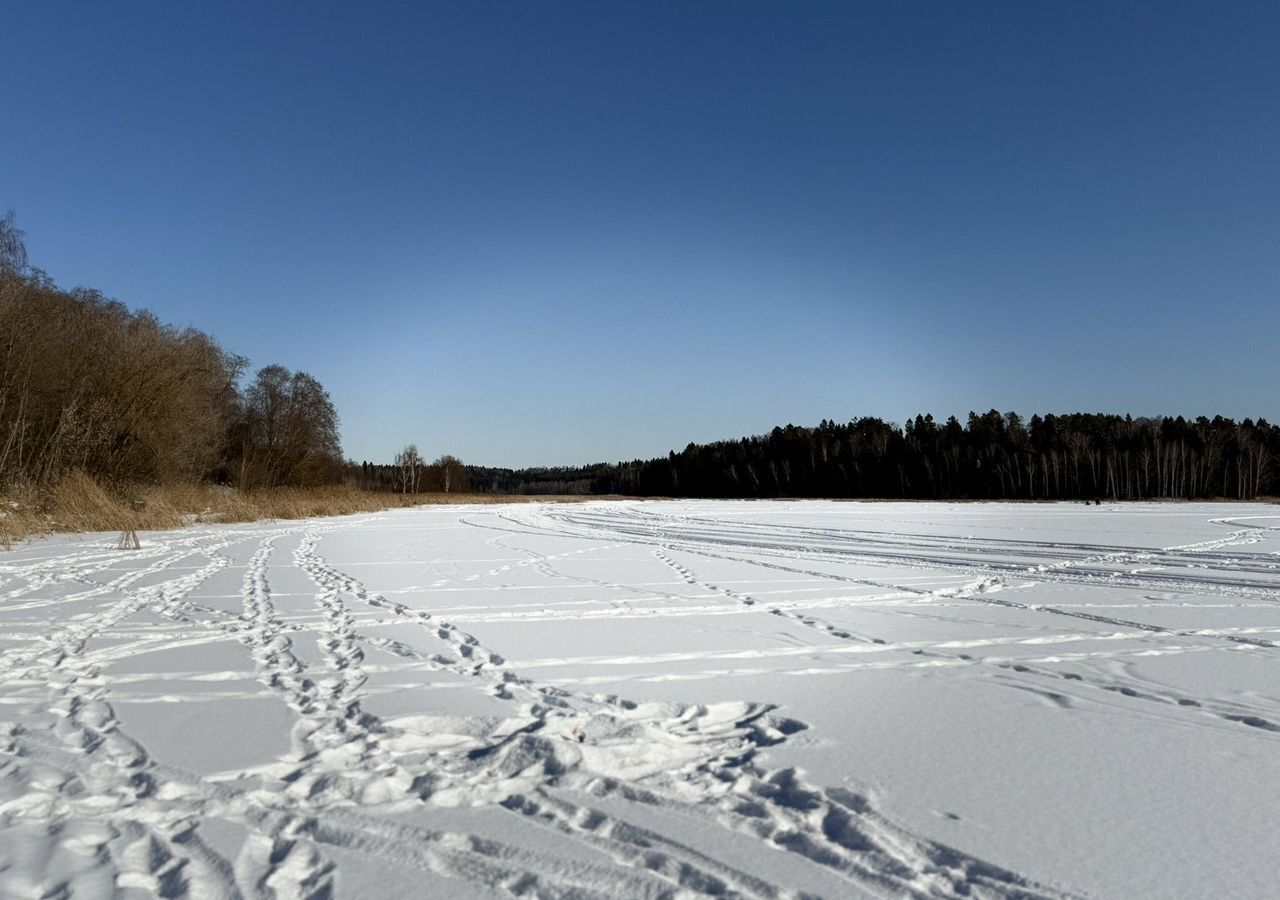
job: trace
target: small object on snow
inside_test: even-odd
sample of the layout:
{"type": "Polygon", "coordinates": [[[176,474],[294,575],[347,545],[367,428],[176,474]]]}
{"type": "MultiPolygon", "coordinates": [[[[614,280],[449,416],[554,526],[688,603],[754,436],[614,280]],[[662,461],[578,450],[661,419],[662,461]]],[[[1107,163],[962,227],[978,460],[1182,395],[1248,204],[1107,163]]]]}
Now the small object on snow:
{"type": "Polygon", "coordinates": [[[118,550],[133,550],[140,549],[140,541],[135,529],[127,529],[121,533],[117,546],[118,550]]]}
{"type": "Polygon", "coordinates": [[[579,743],[585,742],[585,735],[579,727],[575,725],[571,732],[572,737],[579,743]]]}

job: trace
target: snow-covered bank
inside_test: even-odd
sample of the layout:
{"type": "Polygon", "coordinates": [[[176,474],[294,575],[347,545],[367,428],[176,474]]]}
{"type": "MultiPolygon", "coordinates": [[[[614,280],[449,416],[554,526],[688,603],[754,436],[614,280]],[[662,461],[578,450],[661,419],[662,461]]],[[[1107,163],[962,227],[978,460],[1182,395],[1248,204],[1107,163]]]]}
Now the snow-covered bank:
{"type": "Polygon", "coordinates": [[[0,896],[105,895],[125,888],[172,896],[673,896],[708,892],[760,896],[1266,896],[1276,889],[1269,861],[1280,835],[1272,812],[1280,801],[1280,516],[1275,507],[1224,504],[1136,506],[675,502],[604,502],[575,505],[440,507],[336,519],[196,528],[145,536],[141,551],[114,551],[111,536],[49,539],[0,556],[0,896]]]}

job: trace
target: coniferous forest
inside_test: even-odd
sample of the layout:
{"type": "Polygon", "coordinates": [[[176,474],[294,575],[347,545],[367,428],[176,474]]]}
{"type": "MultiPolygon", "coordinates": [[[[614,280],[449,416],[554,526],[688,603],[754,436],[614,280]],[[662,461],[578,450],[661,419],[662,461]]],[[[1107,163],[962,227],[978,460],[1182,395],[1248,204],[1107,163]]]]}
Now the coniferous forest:
{"type": "Polygon", "coordinates": [[[983,414],[970,413],[964,425],[953,417],[940,424],[929,415],[917,416],[900,426],[871,416],[844,423],[823,420],[817,427],[779,426],[766,435],[698,445],[654,459],[576,468],[511,470],[470,468],[472,489],[504,493],[564,493],[723,498],[1019,499],[1024,500],[1254,498],[1277,492],[1274,462],[1280,455],[1280,429],[1265,421],[1176,417],[1146,418],[1102,414],[1034,415],[1029,419],[993,410],[983,414]]]}

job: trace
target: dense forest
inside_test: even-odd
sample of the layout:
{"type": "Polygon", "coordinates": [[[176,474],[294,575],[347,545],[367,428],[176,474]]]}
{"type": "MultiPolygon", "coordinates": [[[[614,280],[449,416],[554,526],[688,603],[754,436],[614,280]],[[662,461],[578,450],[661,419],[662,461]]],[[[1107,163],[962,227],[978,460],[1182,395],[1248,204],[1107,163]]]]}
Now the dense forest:
{"type": "Polygon", "coordinates": [[[327,393],[315,377],[274,365],[263,367],[245,385],[246,362],[198,330],[166,327],[148,312],[135,312],[91,289],[60,290],[42,270],[29,266],[23,237],[11,213],[0,219],[0,488],[49,486],[72,472],[84,472],[100,483],[164,483],[207,480],[248,489],[335,483],[343,477],[337,414],[327,393]]]}
{"type": "Polygon", "coordinates": [[[1018,414],[971,413],[963,426],[954,416],[941,425],[927,415],[908,420],[904,427],[875,418],[862,418],[843,424],[825,420],[816,427],[781,426],[764,435],[688,447],[661,458],[578,468],[513,470],[471,469],[473,489],[507,493],[567,493],[722,498],[770,498],[793,497],[946,499],[1081,499],[1216,498],[1249,499],[1277,492],[1272,463],[1280,456],[1280,429],[1262,420],[1147,418],[1100,414],[1036,415],[1025,421],[1018,414]]]}

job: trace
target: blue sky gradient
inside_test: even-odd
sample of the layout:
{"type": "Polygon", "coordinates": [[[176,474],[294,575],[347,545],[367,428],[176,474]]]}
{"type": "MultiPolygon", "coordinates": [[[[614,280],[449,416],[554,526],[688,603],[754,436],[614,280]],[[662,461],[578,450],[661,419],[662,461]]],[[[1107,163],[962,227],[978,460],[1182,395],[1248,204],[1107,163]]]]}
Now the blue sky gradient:
{"type": "Polygon", "coordinates": [[[338,403],[348,456],[384,461],[406,442],[482,465],[564,464],[654,455],[698,441],[861,415],[965,414],[970,409],[1280,416],[1280,3],[475,3],[443,4],[19,4],[8,9],[0,39],[0,210],[15,209],[33,260],[64,286],[90,285],[176,324],[198,326],[258,365],[276,362],[317,375],[338,403]]]}

